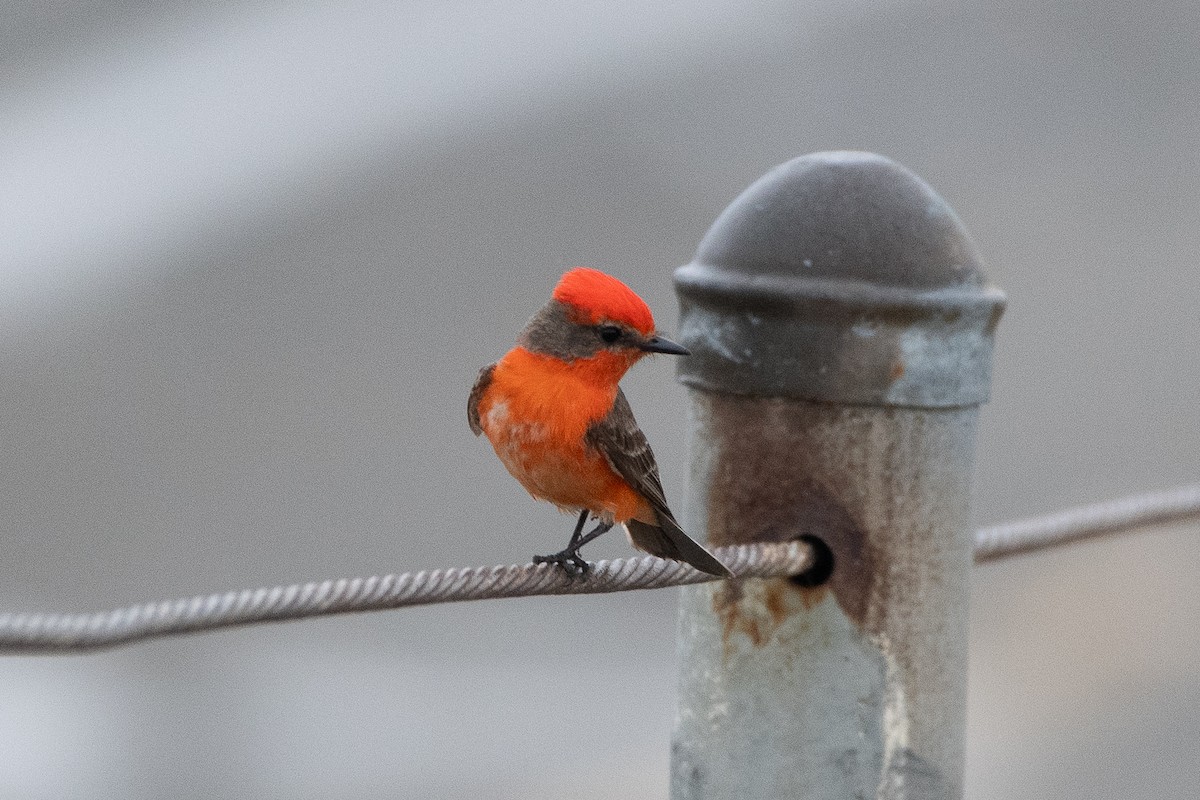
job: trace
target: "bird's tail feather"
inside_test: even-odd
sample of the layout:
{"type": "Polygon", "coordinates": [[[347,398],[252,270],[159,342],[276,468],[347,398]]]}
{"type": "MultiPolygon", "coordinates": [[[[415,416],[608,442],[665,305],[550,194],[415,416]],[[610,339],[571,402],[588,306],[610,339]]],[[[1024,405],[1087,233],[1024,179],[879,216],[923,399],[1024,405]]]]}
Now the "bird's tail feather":
{"type": "Polygon", "coordinates": [[[685,562],[703,572],[725,578],[733,577],[731,571],[706,549],[700,544],[687,535],[672,517],[659,513],[659,526],[631,519],[625,523],[631,540],[638,548],[657,556],[685,562]]]}

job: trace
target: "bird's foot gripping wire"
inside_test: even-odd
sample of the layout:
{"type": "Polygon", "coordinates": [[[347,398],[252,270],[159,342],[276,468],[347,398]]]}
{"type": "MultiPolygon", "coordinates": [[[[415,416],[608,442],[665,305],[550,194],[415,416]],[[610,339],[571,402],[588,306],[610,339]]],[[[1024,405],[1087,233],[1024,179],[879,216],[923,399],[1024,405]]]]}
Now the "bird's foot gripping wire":
{"type": "Polygon", "coordinates": [[[580,556],[577,550],[567,549],[554,554],[543,556],[535,555],[532,560],[534,564],[547,563],[558,564],[570,577],[581,577],[586,576],[590,568],[588,562],[580,556]]]}
{"type": "Polygon", "coordinates": [[[574,577],[586,576],[590,568],[590,564],[578,553],[581,547],[609,530],[613,527],[613,523],[601,521],[595,529],[584,535],[582,531],[590,513],[585,509],[581,512],[574,530],[567,547],[560,552],[550,555],[533,557],[533,563],[551,563],[559,565],[569,576],[574,577]]]}

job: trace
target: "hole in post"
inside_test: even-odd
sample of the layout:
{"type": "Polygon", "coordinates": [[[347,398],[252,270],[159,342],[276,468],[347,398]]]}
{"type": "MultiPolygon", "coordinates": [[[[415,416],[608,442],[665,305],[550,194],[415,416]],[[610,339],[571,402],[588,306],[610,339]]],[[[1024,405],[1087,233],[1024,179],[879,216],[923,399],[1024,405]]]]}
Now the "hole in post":
{"type": "Polygon", "coordinates": [[[814,562],[806,571],[788,578],[792,583],[805,588],[817,587],[825,583],[831,577],[834,567],[834,556],[832,551],[824,541],[815,536],[806,534],[798,537],[798,540],[808,544],[814,555],[814,562]]]}

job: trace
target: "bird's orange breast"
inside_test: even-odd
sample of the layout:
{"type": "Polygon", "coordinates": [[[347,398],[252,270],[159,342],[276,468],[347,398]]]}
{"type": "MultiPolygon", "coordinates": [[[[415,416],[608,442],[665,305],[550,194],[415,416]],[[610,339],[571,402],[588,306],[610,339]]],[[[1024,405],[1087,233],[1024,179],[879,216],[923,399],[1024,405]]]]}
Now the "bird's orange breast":
{"type": "Polygon", "coordinates": [[[552,502],[564,510],[587,509],[601,518],[618,522],[646,515],[647,502],[613,470],[604,457],[585,442],[586,430],[609,412],[616,397],[617,381],[629,364],[607,362],[617,357],[603,352],[592,358],[567,361],[517,348],[509,352],[497,365],[479,403],[480,425],[506,468],[534,497],[552,502]]]}

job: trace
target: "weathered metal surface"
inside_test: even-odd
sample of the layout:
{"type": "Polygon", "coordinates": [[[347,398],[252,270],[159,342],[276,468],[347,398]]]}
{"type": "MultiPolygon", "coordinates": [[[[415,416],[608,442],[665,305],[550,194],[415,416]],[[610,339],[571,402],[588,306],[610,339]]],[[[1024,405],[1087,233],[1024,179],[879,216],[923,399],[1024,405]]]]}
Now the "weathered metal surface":
{"type": "Polygon", "coordinates": [[[967,501],[976,410],[932,412],[908,409],[853,407],[695,392],[692,486],[708,490],[692,495],[684,521],[688,530],[706,530],[712,543],[791,539],[804,534],[818,535],[834,553],[835,569],[826,585],[805,590],[786,580],[725,582],[684,590],[680,659],[682,673],[680,707],[673,752],[673,798],[754,798],[959,797],[965,712],[967,576],[972,554],[967,501]]]}
{"type": "Polygon", "coordinates": [[[681,381],[691,386],[727,392],[857,403],[937,408],[973,405],[986,400],[990,383],[993,332],[1004,306],[1004,293],[985,283],[978,254],[960,220],[941,197],[910,171],[883,157],[867,153],[841,152],[807,155],[780,166],[749,187],[719,217],[701,243],[694,261],[675,272],[682,308],[680,334],[693,355],[679,364],[681,381]]]}
{"type": "Polygon", "coordinates": [[[968,507],[977,404],[986,396],[991,337],[1004,297],[987,285],[960,222],[913,173],[875,155],[838,153],[809,156],[778,168],[739,198],[709,232],[694,264],[678,272],[684,345],[708,355],[681,368],[683,380],[692,387],[692,467],[684,527],[705,532],[712,545],[817,536],[833,554],[834,566],[828,582],[808,589],[788,580],[742,580],[684,589],[680,625],[680,706],[672,752],[672,797],[676,800],[754,800],[758,798],[960,798],[965,724],[967,583],[972,554],[968,507]],[[811,242],[849,242],[816,280],[807,273],[811,242]],[[866,208],[896,223],[890,230],[854,231],[866,208]],[[825,204],[843,209],[823,215],[821,228],[790,215],[825,204]],[[882,320],[868,336],[864,320],[882,320]],[[735,340],[747,350],[723,352],[735,340]],[[974,340],[987,350],[953,343],[974,340]]]}

